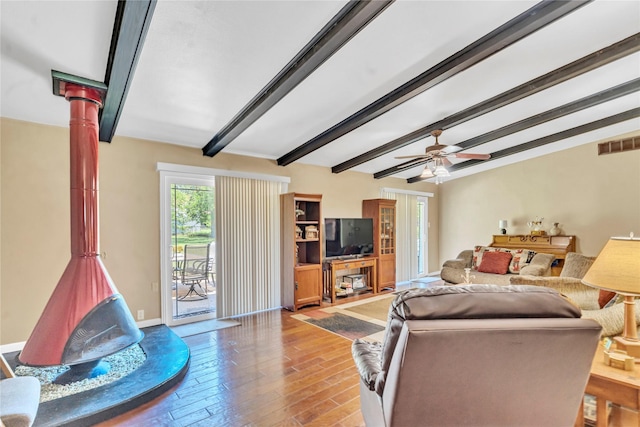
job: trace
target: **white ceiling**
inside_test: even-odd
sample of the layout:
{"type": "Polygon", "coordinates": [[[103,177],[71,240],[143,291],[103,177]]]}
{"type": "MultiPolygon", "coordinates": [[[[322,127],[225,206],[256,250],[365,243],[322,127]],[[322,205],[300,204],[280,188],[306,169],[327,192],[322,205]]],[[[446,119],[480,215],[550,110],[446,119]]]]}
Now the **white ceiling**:
{"type": "MultiPolygon", "coordinates": [[[[115,135],[127,136],[199,148],[203,147],[347,4],[343,1],[160,1],[157,5],[115,135]]],[[[284,155],[538,3],[534,1],[397,1],[391,5],[319,68],[225,148],[223,152],[274,159],[284,155]]],[[[297,162],[331,167],[640,32],[640,1],[594,1],[304,157],[297,162]]],[[[63,98],[52,96],[51,69],[104,82],[117,1],[1,1],[1,96],[0,113],[3,117],[67,127],[69,113],[63,98]]],[[[439,142],[452,145],[639,77],[640,53],[636,53],[445,131],[439,142]]],[[[475,153],[489,153],[530,141],[640,106],[640,93],[636,93],[521,131],[469,150],[475,153]]],[[[539,148],[454,172],[452,179],[573,146],[640,130],[639,117],[539,148]]],[[[351,170],[372,174],[403,162],[394,156],[422,153],[434,138],[427,138],[357,166],[351,170]]],[[[420,175],[423,165],[393,175],[402,179],[420,175]]]]}

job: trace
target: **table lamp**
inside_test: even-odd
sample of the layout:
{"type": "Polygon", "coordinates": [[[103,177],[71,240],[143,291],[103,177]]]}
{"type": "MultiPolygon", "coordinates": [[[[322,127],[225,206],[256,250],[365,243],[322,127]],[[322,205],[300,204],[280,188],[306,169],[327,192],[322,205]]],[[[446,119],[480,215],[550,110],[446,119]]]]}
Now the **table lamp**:
{"type": "Polygon", "coordinates": [[[637,332],[634,296],[640,296],[640,239],[634,237],[632,232],[629,238],[611,237],[582,280],[584,284],[601,289],[615,292],[624,296],[624,327],[622,336],[614,338],[618,350],[626,351],[628,355],[635,358],[636,363],[640,363],[640,343],[637,332]]]}
{"type": "Polygon", "coordinates": [[[508,220],[499,220],[499,226],[501,234],[506,234],[506,230],[508,222],[506,221],[508,220]]]}

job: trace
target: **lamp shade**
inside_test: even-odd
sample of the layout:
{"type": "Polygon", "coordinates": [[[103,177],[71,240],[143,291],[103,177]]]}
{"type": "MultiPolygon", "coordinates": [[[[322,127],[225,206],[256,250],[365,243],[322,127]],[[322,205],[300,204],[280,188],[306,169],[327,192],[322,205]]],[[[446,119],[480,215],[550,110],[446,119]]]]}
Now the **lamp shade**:
{"type": "Polygon", "coordinates": [[[612,237],[602,250],[582,280],[583,284],[598,288],[613,291],[625,295],[640,295],[640,239],[616,237],[612,237]]]}
{"type": "Polygon", "coordinates": [[[503,229],[506,228],[507,228],[507,224],[508,224],[507,220],[499,220],[499,228],[503,229]]]}

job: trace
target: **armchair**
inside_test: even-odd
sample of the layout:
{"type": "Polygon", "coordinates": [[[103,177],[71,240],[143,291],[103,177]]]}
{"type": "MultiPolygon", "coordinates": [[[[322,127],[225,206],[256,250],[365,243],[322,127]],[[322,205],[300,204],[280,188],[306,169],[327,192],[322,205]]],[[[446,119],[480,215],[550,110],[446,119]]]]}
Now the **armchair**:
{"type": "Polygon", "coordinates": [[[480,426],[573,425],[579,409],[602,327],[594,321],[580,318],[579,310],[555,291],[543,287],[482,285],[456,285],[404,291],[398,294],[390,308],[384,342],[380,344],[355,339],[352,352],[360,377],[361,408],[367,426],[480,426]]]}
{"type": "Polygon", "coordinates": [[[34,423],[39,405],[40,393],[41,384],[37,378],[30,376],[23,376],[17,377],[2,354],[0,354],[0,367],[5,375],[5,379],[0,380],[0,425],[8,427],[29,427],[34,423]]]}
{"type": "MultiPolygon", "coordinates": [[[[563,269],[558,277],[538,277],[523,275],[515,276],[510,279],[512,284],[536,286],[541,286],[554,289],[568,298],[582,310],[582,317],[595,320],[603,327],[602,336],[614,336],[622,333],[624,324],[624,309],[622,304],[616,304],[614,299],[613,304],[608,304],[600,298],[606,293],[596,288],[585,285],[581,280],[594,262],[595,258],[570,251],[566,257],[563,269]]],[[[636,322],[640,326],[640,301],[636,301],[636,322]]]]}

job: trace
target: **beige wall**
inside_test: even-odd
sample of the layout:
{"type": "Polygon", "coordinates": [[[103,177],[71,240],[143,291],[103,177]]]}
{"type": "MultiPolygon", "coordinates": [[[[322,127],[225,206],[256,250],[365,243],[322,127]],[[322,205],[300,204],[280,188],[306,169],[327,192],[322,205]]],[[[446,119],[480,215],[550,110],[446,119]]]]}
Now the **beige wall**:
{"type": "MultiPolygon", "coordinates": [[[[201,150],[128,138],[115,138],[111,144],[100,143],[100,246],[105,266],[133,312],[144,309],[147,319],[160,318],[160,294],[152,289],[152,283],[160,281],[159,246],[159,177],[156,167],[157,162],[163,162],[286,176],[291,178],[289,191],[323,194],[323,213],[326,217],[361,216],[361,200],[379,197],[381,186],[436,193],[438,189],[435,185],[424,183],[410,185],[404,180],[389,178],[374,180],[370,175],[353,172],[332,174],[330,169],[297,164],[281,168],[272,160],[222,154],[212,158],[202,156],[201,150]]],[[[0,344],[19,342],[27,339],[69,259],[69,129],[1,119],[0,226],[2,230],[0,268],[0,344]]],[[[431,226],[430,241],[430,270],[438,269],[438,194],[428,202],[431,226]]]]}
{"type": "Polygon", "coordinates": [[[448,182],[442,185],[439,201],[440,215],[440,262],[455,257],[462,249],[469,249],[474,245],[491,243],[492,234],[498,234],[498,220],[508,219],[508,234],[527,234],[529,230],[526,223],[537,216],[544,217],[544,228],[548,231],[553,222],[559,222],[564,234],[577,235],[577,251],[589,255],[597,255],[610,236],[628,236],[631,231],[640,237],[640,150],[601,156],[597,156],[596,142],[448,182]]]}
{"type": "MultiPolygon", "coordinates": [[[[332,175],[329,169],[298,164],[280,168],[275,161],[223,154],[211,158],[202,156],[201,150],[127,138],[115,138],[112,144],[100,143],[100,186],[101,246],[106,266],[133,313],[142,308],[148,319],[160,318],[160,294],[152,289],[152,282],[159,282],[159,179],[155,163],[163,162],[287,176],[291,178],[290,191],[323,194],[323,216],[360,216],[362,199],[379,197],[381,186],[436,193],[429,201],[430,234],[429,271],[437,270],[444,260],[473,245],[489,243],[500,218],[509,220],[509,233],[527,233],[526,222],[536,216],[544,216],[546,229],[553,222],[560,222],[565,233],[578,236],[578,252],[595,255],[611,235],[640,234],[640,151],[597,157],[594,143],[448,182],[440,186],[425,183],[408,185],[404,180],[388,178],[375,181],[370,175],[353,172],[332,175]]],[[[69,182],[68,129],[1,118],[0,151],[0,310],[0,344],[25,341],[31,331],[69,259],[69,182]]]]}

